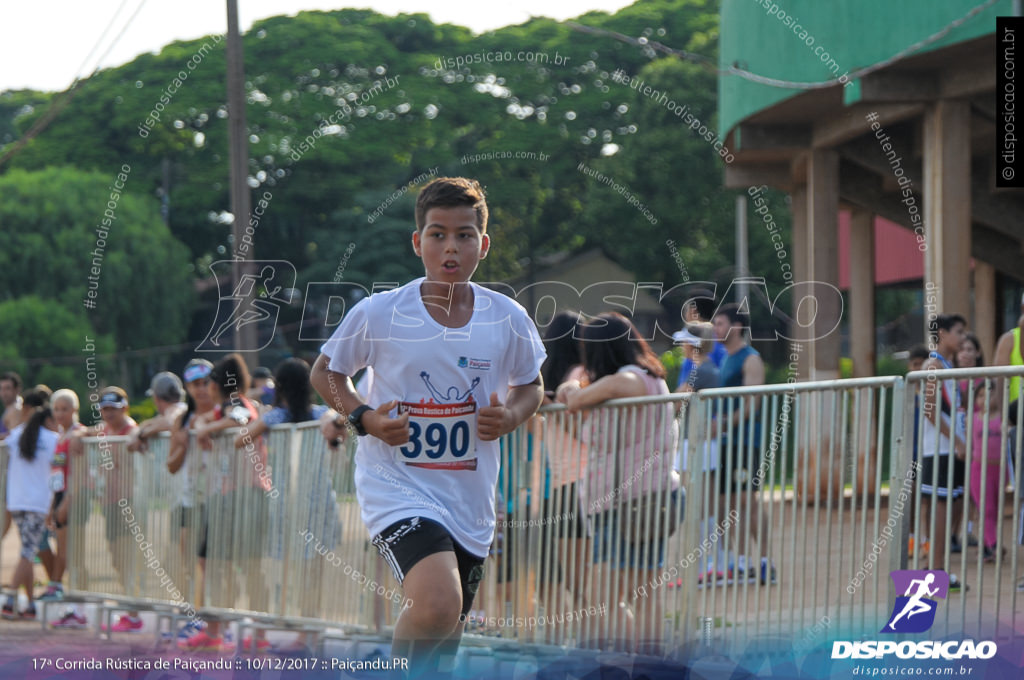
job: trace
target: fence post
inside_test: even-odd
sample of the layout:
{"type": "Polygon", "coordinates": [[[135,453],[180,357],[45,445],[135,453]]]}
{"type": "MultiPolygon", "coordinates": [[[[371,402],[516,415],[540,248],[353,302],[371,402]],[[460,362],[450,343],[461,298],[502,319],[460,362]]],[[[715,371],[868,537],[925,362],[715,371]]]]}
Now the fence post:
{"type": "MultiPolygon", "coordinates": [[[[904,479],[911,473],[915,477],[913,454],[914,431],[917,426],[914,416],[914,405],[916,392],[903,377],[898,377],[893,387],[892,412],[892,424],[890,448],[889,493],[888,515],[892,518],[894,494],[898,495],[903,488],[904,479]]],[[[893,540],[894,544],[890,550],[890,570],[906,569],[908,557],[908,541],[910,529],[910,513],[904,509],[896,520],[893,540]]],[[[918,502],[917,494],[911,494],[909,501],[912,505],[918,502]]]]}

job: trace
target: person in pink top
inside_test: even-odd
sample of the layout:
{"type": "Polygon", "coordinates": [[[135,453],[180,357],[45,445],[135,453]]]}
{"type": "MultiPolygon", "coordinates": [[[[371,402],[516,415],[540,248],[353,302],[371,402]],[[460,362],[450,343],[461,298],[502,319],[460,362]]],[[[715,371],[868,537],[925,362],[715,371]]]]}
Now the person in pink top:
{"type": "Polygon", "coordinates": [[[971,466],[970,495],[982,513],[984,561],[988,562],[995,561],[997,550],[997,521],[999,512],[1000,464],[1003,455],[1001,433],[1002,428],[1001,407],[1001,392],[993,388],[993,381],[987,379],[986,386],[976,391],[972,433],[973,443],[970,462],[971,466]],[[984,500],[981,492],[984,486],[984,500]]]}
{"type": "MultiPolygon", "coordinates": [[[[595,587],[609,590],[611,633],[623,649],[658,653],[661,649],[662,598],[646,594],[645,587],[664,564],[664,550],[668,532],[669,512],[681,515],[682,497],[679,477],[673,465],[677,442],[673,403],[666,402],[589,412],[589,437],[587,468],[580,489],[580,504],[593,520],[594,562],[610,564],[610,572],[598,570],[595,587]],[[664,500],[666,509],[656,512],[651,528],[650,510],[635,514],[631,509],[643,506],[640,499],[647,499],[649,509],[664,500]]],[[[599,406],[607,400],[670,394],[665,379],[666,371],[632,323],[620,314],[609,312],[598,315],[583,327],[581,348],[587,383],[574,379],[560,385],[555,396],[571,413],[599,406]]]]}

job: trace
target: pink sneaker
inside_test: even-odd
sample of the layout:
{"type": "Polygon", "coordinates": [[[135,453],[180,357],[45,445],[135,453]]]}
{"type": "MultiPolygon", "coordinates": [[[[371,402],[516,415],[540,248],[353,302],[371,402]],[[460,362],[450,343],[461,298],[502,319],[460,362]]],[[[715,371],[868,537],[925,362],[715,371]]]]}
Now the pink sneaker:
{"type": "Polygon", "coordinates": [[[79,614],[73,609],[69,609],[62,618],[56,621],[50,622],[50,627],[57,629],[78,629],[85,628],[87,624],[87,620],[85,616],[79,614]]]}
{"type": "Polygon", "coordinates": [[[222,646],[225,642],[221,636],[215,637],[211,636],[204,631],[200,631],[183,642],[178,644],[180,649],[195,652],[217,652],[222,651],[222,646]]]}
{"type": "MultiPolygon", "coordinates": [[[[271,643],[265,639],[261,638],[256,640],[256,651],[261,653],[265,652],[271,648],[271,643]]],[[[250,635],[243,639],[243,649],[246,653],[252,651],[253,638],[250,635]]]]}
{"type": "Polygon", "coordinates": [[[103,626],[103,630],[107,632],[140,632],[143,627],[143,623],[141,619],[137,617],[133,617],[126,615],[122,615],[115,624],[112,625],[108,631],[106,625],[103,626]]]}

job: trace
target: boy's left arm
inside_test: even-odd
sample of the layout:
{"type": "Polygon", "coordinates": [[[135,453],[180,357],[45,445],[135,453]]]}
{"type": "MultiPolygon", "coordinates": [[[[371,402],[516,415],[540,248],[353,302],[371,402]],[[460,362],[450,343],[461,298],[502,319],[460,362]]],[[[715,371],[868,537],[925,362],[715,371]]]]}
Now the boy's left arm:
{"type": "Polygon", "coordinates": [[[479,411],[477,421],[479,438],[484,441],[493,441],[513,430],[532,416],[541,405],[543,397],[543,382],[539,373],[534,381],[528,384],[510,387],[505,405],[501,403],[496,392],[491,393],[489,406],[482,407],[479,411]]]}

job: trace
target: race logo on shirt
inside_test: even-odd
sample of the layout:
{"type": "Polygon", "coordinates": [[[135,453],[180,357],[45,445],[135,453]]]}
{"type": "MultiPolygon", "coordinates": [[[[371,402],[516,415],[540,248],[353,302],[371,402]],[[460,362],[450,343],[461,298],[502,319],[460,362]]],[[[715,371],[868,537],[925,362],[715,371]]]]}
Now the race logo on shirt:
{"type": "Polygon", "coordinates": [[[458,362],[458,367],[485,371],[489,371],[492,366],[492,359],[472,358],[464,356],[460,356],[458,362]]]}
{"type": "Polygon", "coordinates": [[[464,392],[454,385],[443,391],[433,385],[427,372],[423,370],[420,375],[431,397],[419,402],[399,402],[399,412],[409,413],[410,440],[407,444],[397,449],[396,458],[407,465],[432,469],[467,470],[477,470],[476,445],[476,422],[477,404],[471,393],[481,380],[476,377],[464,392]]]}

